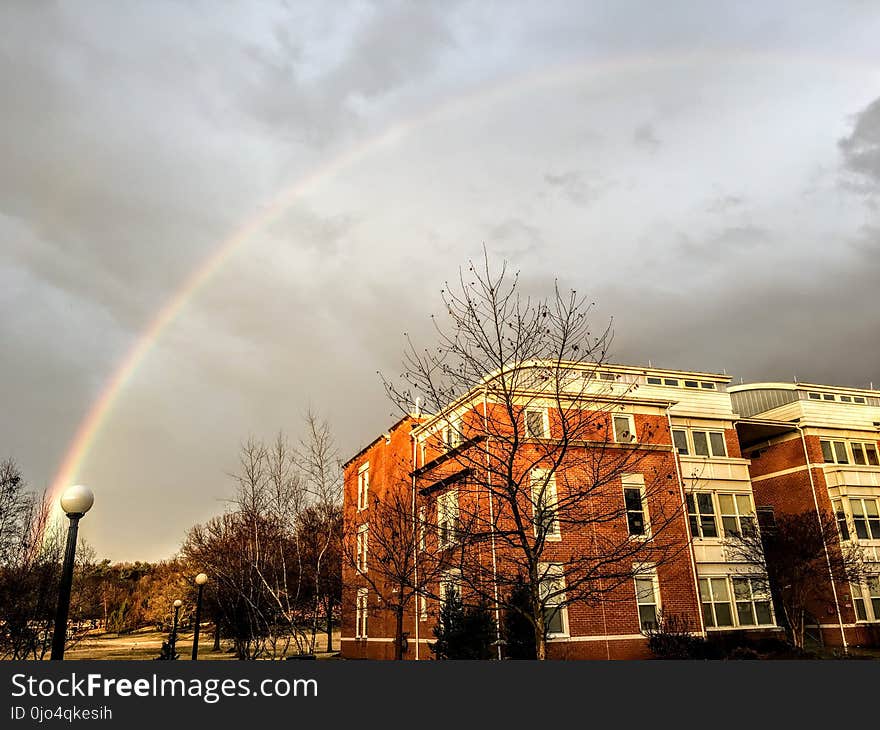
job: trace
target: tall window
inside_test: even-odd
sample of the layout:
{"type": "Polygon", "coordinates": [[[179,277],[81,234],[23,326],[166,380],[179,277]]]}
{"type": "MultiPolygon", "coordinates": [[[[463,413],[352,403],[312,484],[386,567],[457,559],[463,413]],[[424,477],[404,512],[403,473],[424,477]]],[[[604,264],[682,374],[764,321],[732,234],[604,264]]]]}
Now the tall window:
{"type": "Polygon", "coordinates": [[[419,605],[419,621],[428,621],[428,600],[426,596],[420,593],[418,597],[419,605]]]}
{"type": "Polygon", "coordinates": [[[689,449],[687,431],[684,429],[672,429],[673,444],[680,455],[687,455],[690,453],[689,449]]]}
{"type": "Polygon", "coordinates": [[[453,449],[460,445],[463,441],[463,422],[461,416],[455,416],[450,421],[449,425],[444,428],[444,443],[447,449],[453,449]]]}
{"type": "Polygon", "coordinates": [[[726,457],[727,455],[724,433],[720,431],[711,431],[694,429],[691,431],[694,447],[694,453],[699,456],[712,457],[726,457]]]}
{"type": "Polygon", "coordinates": [[[427,516],[427,509],[423,506],[419,508],[419,551],[426,551],[427,516]]]}
{"type": "Polygon", "coordinates": [[[730,593],[727,578],[703,578],[699,580],[704,622],[707,627],[720,627],[733,626],[733,615],[730,598],[730,593]]]}
{"type": "Polygon", "coordinates": [[[535,536],[542,534],[548,540],[560,540],[560,530],[557,511],[558,500],[555,476],[547,469],[535,468],[530,473],[535,536]]]}
{"type": "Polygon", "coordinates": [[[359,572],[366,572],[367,568],[368,536],[368,524],[363,524],[358,529],[356,536],[356,558],[357,568],[359,572]]]}
{"type": "Polygon", "coordinates": [[[746,577],[732,577],[734,597],[736,604],[738,626],[768,625],[773,624],[770,595],[766,585],[765,580],[746,577]]]}
{"type": "Polygon", "coordinates": [[[367,462],[360,467],[358,471],[358,485],[357,500],[358,510],[366,509],[368,505],[369,479],[369,463],[367,462]]]}
{"type": "Polygon", "coordinates": [[[872,576],[863,583],[852,584],[853,600],[854,608],[857,620],[862,621],[880,621],[880,576],[872,576]]]}
{"type": "Polygon", "coordinates": [[[845,441],[820,440],[823,456],[824,463],[848,464],[849,462],[845,441]]]}
{"type": "Polygon", "coordinates": [[[547,564],[541,563],[539,567],[540,578],[539,593],[544,609],[545,626],[548,636],[561,635],[567,635],[567,618],[564,605],[565,599],[564,590],[565,586],[562,566],[557,564],[547,564]]]}
{"type": "Polygon", "coordinates": [[[741,536],[752,536],[756,534],[756,518],[750,494],[717,494],[724,536],[726,537],[741,536]]]}
{"type": "Polygon", "coordinates": [[[640,626],[641,631],[648,631],[657,628],[659,611],[659,584],[655,567],[641,569],[636,572],[635,583],[636,595],[640,626]]]}
{"type": "Polygon", "coordinates": [[[525,429],[526,437],[531,438],[545,438],[549,436],[548,413],[546,409],[527,409],[525,413],[525,429]]]}
{"type": "Polygon", "coordinates": [[[878,511],[878,503],[876,499],[866,498],[850,498],[849,500],[854,529],[859,539],[880,539],[880,511],[878,511]]]}
{"type": "Polygon", "coordinates": [[[624,443],[635,442],[636,438],[634,422],[633,416],[624,414],[616,414],[612,419],[615,442],[624,443]]]}
{"type": "Polygon", "coordinates": [[[631,536],[649,536],[649,528],[644,481],[644,476],[640,474],[627,474],[622,476],[624,499],[628,531],[631,536]]]}
{"type": "Polygon", "coordinates": [[[358,589],[356,597],[356,617],[355,638],[367,638],[368,634],[368,600],[369,592],[367,587],[358,589]]]}
{"type": "Polygon", "coordinates": [[[459,523],[459,513],[458,490],[451,490],[437,497],[438,525],[438,540],[440,548],[444,548],[454,543],[458,540],[459,523]]]}
{"type": "Polygon", "coordinates": [[[833,500],[832,505],[840,534],[841,540],[846,541],[850,539],[849,527],[847,520],[846,513],[840,500],[833,500]]]}
{"type": "Polygon", "coordinates": [[[696,538],[713,538],[718,537],[718,533],[713,502],[711,493],[703,492],[689,493],[686,498],[690,525],[692,536],[696,538]]]}
{"type": "Polygon", "coordinates": [[[452,594],[461,597],[461,575],[459,570],[453,569],[444,572],[441,576],[439,582],[439,588],[438,592],[441,605],[445,604],[452,594]]]}

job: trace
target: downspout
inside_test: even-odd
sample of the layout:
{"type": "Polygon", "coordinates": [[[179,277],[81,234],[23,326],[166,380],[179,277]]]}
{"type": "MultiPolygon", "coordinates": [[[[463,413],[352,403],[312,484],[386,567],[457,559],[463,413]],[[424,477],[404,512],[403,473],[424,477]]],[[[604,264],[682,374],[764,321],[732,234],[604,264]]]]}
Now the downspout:
{"type": "Polygon", "coordinates": [[[814,503],[823,543],[823,547],[826,559],[826,564],[828,569],[841,637],[843,645],[844,653],[848,655],[848,644],[846,639],[844,627],[829,554],[823,527],[822,515],[818,503],[817,495],[803,428],[800,424],[794,424],[800,434],[814,503]]]}
{"type": "MultiPolygon", "coordinates": [[[[413,555],[414,565],[413,569],[414,587],[418,587],[418,568],[419,534],[420,526],[417,521],[416,492],[416,477],[415,473],[417,466],[416,458],[417,450],[416,440],[411,428],[410,434],[412,443],[412,512],[413,536],[413,555]]],[[[416,662],[420,659],[419,629],[420,623],[420,604],[423,599],[422,595],[417,590],[414,605],[414,623],[415,657],[416,662]]]]}
{"type": "Polygon", "coordinates": [[[489,504],[490,523],[491,527],[490,536],[493,577],[494,609],[496,625],[497,660],[502,660],[501,626],[498,587],[495,530],[494,517],[494,501],[491,486],[491,465],[489,449],[487,404],[487,387],[484,387],[483,400],[483,417],[484,423],[485,445],[487,488],[489,504]]]}
{"type": "Polygon", "coordinates": [[[682,513],[685,524],[685,533],[690,537],[688,550],[693,579],[693,583],[697,605],[697,613],[700,629],[700,635],[706,637],[706,632],[703,617],[699,583],[696,567],[694,547],[694,539],[690,532],[683,482],[679,459],[679,455],[673,439],[671,417],[669,409],[674,405],[670,403],[665,409],[673,452],[674,461],[680,494],[682,513]]]}

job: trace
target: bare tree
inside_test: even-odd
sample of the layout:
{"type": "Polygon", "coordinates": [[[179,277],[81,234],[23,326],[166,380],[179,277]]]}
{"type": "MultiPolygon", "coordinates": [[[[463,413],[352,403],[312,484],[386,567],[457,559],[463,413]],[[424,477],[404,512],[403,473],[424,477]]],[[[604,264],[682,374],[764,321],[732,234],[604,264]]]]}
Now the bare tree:
{"type": "Polygon", "coordinates": [[[349,587],[368,587],[377,598],[380,607],[391,612],[394,618],[395,660],[403,656],[404,617],[417,599],[438,598],[437,583],[445,570],[458,564],[451,551],[441,550],[436,540],[434,523],[429,524],[419,508],[420,500],[412,493],[410,471],[406,464],[400,463],[393,466],[390,479],[381,493],[370,492],[369,522],[360,523],[353,518],[346,520],[347,529],[343,537],[343,560],[353,577],[349,587]]]}
{"type": "Polygon", "coordinates": [[[770,520],[763,520],[759,530],[749,530],[729,538],[724,542],[728,560],[743,563],[753,581],[757,580],[773,597],[777,609],[781,609],[789,641],[800,650],[804,648],[805,628],[816,606],[833,601],[832,581],[844,583],[858,583],[871,575],[862,550],[857,543],[840,540],[834,515],[809,510],[798,514],[781,514],[770,520]]]}
{"type": "Polygon", "coordinates": [[[589,317],[593,305],[574,291],[564,292],[557,287],[549,297],[536,299],[521,295],[518,274],[511,275],[504,266],[494,273],[486,255],[480,265],[470,264],[455,283],[442,291],[445,318],[434,318],[435,343],[421,349],[409,339],[400,383],[384,380],[390,396],[405,413],[419,397],[430,414],[421,437],[426,455],[416,474],[425,495],[455,489],[457,498],[453,512],[458,525],[454,543],[460,545],[460,573],[464,596],[469,592],[495,606],[496,618],[502,609],[522,612],[534,629],[538,659],[546,658],[546,639],[562,608],[572,603],[632,599],[630,590],[639,565],[657,566],[687,550],[687,536],[666,419],[660,408],[652,419],[633,415],[626,405],[639,387],[605,368],[612,337],[610,325],[593,331],[589,317]],[[636,473],[644,479],[627,503],[620,485],[623,476],[636,473]],[[528,587],[528,604],[508,598],[522,582],[528,587]],[[650,507],[650,526],[644,521],[645,507],[650,507]],[[665,533],[679,531],[671,540],[665,533]]]}

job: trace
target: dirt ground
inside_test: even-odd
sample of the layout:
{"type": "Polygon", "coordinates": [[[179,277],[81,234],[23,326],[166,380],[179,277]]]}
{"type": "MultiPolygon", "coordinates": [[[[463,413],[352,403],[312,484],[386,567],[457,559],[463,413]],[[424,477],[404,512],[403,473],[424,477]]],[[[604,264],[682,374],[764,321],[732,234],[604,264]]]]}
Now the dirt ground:
{"type": "MultiPolygon", "coordinates": [[[[163,642],[168,640],[168,633],[156,631],[152,629],[143,629],[127,634],[104,633],[100,631],[92,632],[74,646],[65,651],[65,659],[74,660],[94,659],[103,660],[150,660],[158,657],[163,642]]],[[[234,660],[235,656],[227,642],[221,642],[223,649],[219,651],[213,651],[213,632],[202,629],[199,640],[199,660],[234,660]]],[[[193,636],[191,631],[182,631],[178,633],[176,649],[180,660],[190,660],[193,636]]],[[[326,645],[326,636],[318,635],[318,658],[330,657],[325,651],[326,645]]],[[[338,652],[339,642],[339,632],[335,631],[333,638],[333,646],[338,652]]],[[[296,654],[294,647],[288,654],[296,654]]]]}

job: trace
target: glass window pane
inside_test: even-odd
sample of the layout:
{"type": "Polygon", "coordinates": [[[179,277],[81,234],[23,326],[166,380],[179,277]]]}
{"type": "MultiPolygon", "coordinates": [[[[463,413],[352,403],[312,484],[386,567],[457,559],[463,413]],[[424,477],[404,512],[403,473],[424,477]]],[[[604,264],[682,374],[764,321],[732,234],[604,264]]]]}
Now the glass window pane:
{"type": "Polygon", "coordinates": [[[718,537],[717,527],[713,516],[705,516],[701,518],[701,528],[703,537],[718,537]]]}
{"type": "Polygon", "coordinates": [[[712,495],[709,493],[697,493],[697,503],[701,514],[714,514],[712,495]]]}
{"type": "Polygon", "coordinates": [[[751,599],[750,588],[750,583],[748,578],[734,578],[733,580],[734,596],[738,601],[751,599]]]}
{"type": "Polygon", "coordinates": [[[728,494],[719,494],[718,497],[719,505],[719,509],[722,514],[731,515],[731,514],[735,515],[736,511],[734,505],[734,499],[732,495],[728,494]]]}
{"type": "Polygon", "coordinates": [[[628,510],[641,511],[642,507],[641,490],[638,488],[625,488],[624,493],[626,508],[628,510]]]}
{"type": "Polygon", "coordinates": [[[865,500],[864,502],[865,512],[869,519],[878,517],[878,506],[876,500],[865,500]]]}
{"type": "Polygon", "coordinates": [[[731,607],[729,603],[714,603],[717,626],[733,626],[731,607]]]}
{"type": "Polygon", "coordinates": [[[857,620],[867,620],[866,608],[863,599],[858,598],[853,600],[853,603],[857,618],[857,620]]]}
{"type": "Polygon", "coordinates": [[[679,454],[687,455],[689,453],[686,430],[673,429],[672,434],[675,447],[679,454]]]}
{"type": "Polygon", "coordinates": [[[615,416],[614,419],[614,423],[615,439],[620,442],[630,441],[633,440],[633,435],[630,431],[630,423],[628,418],[615,416]]]}
{"type": "Polygon", "coordinates": [[[877,448],[875,444],[866,444],[865,447],[866,455],[868,464],[877,466],[880,465],[880,458],[878,458],[878,452],[877,448]]]}
{"type": "Polygon", "coordinates": [[[686,502],[689,513],[696,513],[696,510],[694,496],[692,493],[686,494],[686,502]]]}
{"type": "Polygon", "coordinates": [[[852,511],[853,516],[863,516],[864,512],[861,500],[857,499],[850,499],[851,513],[852,511]]]}
{"type": "Polygon", "coordinates": [[[751,516],[740,517],[741,532],[745,536],[753,536],[757,534],[757,526],[756,519],[751,516]]]}
{"type": "Polygon", "coordinates": [[[823,459],[825,463],[834,463],[834,458],[830,441],[820,441],[822,449],[823,459]]]}
{"type": "Polygon", "coordinates": [[[544,436],[544,423],[543,412],[539,411],[527,411],[527,432],[530,437],[536,438],[540,438],[544,436]]]}
{"type": "Polygon", "coordinates": [[[770,605],[770,601],[756,601],[754,605],[757,623],[761,625],[772,624],[772,619],[770,605]]]}
{"type": "Polygon", "coordinates": [[[653,605],[640,605],[638,609],[641,628],[644,630],[652,629],[656,628],[657,624],[656,607],[653,605]]]}
{"type": "Polygon", "coordinates": [[[564,632],[563,618],[561,609],[554,607],[545,609],[545,624],[548,633],[554,634],[560,634],[564,632]]]}
{"type": "Polygon", "coordinates": [[[713,627],[715,626],[711,603],[702,603],[703,613],[703,618],[705,626],[709,627],[713,627]]]}
{"type": "Polygon", "coordinates": [[[866,461],[865,456],[862,445],[858,443],[852,443],[851,446],[853,454],[853,460],[856,465],[865,465],[866,461]]]}
{"type": "Polygon", "coordinates": [[[710,432],[709,436],[711,444],[712,455],[718,457],[722,457],[727,455],[724,434],[719,432],[710,432]]]}
{"type": "Polygon", "coordinates": [[[689,521],[690,529],[692,536],[697,537],[701,537],[700,533],[698,520],[694,515],[689,516],[689,521]]]}
{"type": "Polygon", "coordinates": [[[837,463],[844,464],[848,464],[849,462],[847,455],[846,447],[844,442],[836,441],[833,443],[834,451],[837,463]]]}
{"type": "Polygon", "coordinates": [[[628,512],[627,515],[628,530],[630,535],[643,535],[645,531],[644,517],[642,512],[628,512]]]}
{"type": "Polygon", "coordinates": [[[702,431],[693,431],[692,435],[694,443],[695,454],[702,456],[709,456],[709,450],[706,432],[702,431]]]}
{"type": "Polygon", "coordinates": [[[744,626],[750,626],[755,624],[755,620],[753,612],[753,608],[751,602],[737,602],[737,613],[739,625],[744,626]]]}
{"type": "Polygon", "coordinates": [[[637,599],[639,603],[655,603],[654,590],[654,584],[652,578],[636,578],[636,587],[637,599]]]}
{"type": "Polygon", "coordinates": [[[736,501],[739,514],[744,515],[752,514],[753,510],[750,497],[747,495],[736,495],[736,501]]]}
{"type": "Polygon", "coordinates": [[[711,594],[709,590],[709,583],[708,579],[699,579],[699,586],[701,598],[704,601],[711,601],[711,594]]]}
{"type": "Polygon", "coordinates": [[[715,601],[728,601],[730,597],[727,580],[724,578],[713,578],[711,581],[712,594],[715,601]]]}
{"type": "Polygon", "coordinates": [[[739,525],[735,516],[723,516],[722,521],[723,530],[725,536],[735,536],[740,534],[739,525]]]}

